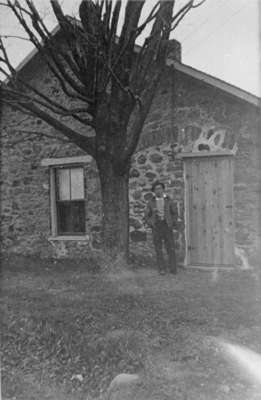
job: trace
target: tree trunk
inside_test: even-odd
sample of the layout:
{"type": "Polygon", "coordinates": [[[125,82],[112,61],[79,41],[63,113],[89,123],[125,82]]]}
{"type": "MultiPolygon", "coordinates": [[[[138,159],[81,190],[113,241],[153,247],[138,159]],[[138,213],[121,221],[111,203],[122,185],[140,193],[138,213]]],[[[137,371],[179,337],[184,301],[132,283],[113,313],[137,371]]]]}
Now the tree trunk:
{"type": "Polygon", "coordinates": [[[103,221],[103,243],[105,252],[114,257],[120,255],[127,261],[128,257],[129,231],[129,167],[124,172],[115,170],[111,162],[103,160],[97,163],[98,167],[101,185],[101,186],[103,221]]]}

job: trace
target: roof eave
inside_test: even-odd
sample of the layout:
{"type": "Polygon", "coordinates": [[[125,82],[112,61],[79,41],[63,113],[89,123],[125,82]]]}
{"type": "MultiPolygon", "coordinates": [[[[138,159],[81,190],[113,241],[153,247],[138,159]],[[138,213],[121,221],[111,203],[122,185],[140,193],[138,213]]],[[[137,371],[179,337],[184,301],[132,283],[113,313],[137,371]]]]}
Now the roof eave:
{"type": "Polygon", "coordinates": [[[185,64],[181,63],[177,61],[168,59],[166,64],[169,66],[173,66],[176,70],[208,84],[215,87],[240,99],[252,104],[257,107],[261,107],[261,98],[250,93],[242,89],[228,83],[220,79],[203,72],[185,64]]]}
{"type": "MultiPolygon", "coordinates": [[[[253,105],[257,107],[261,107],[261,98],[235,86],[228,83],[206,73],[185,64],[179,62],[172,59],[167,59],[166,65],[173,66],[176,70],[181,72],[217,88],[236,97],[253,105]]],[[[17,67],[16,70],[18,72],[22,70],[26,65],[30,61],[37,55],[38,51],[37,49],[33,49],[17,67]]],[[[51,32],[52,36],[56,35],[60,30],[60,26],[58,24],[51,32]]],[[[135,45],[135,51],[139,52],[141,47],[139,45],[135,45]]]]}

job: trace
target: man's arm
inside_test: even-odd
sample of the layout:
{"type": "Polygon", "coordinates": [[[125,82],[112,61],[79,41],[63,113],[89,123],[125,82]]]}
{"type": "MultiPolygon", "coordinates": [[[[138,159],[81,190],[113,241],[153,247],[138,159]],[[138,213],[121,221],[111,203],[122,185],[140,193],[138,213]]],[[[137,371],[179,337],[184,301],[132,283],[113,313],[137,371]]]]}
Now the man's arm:
{"type": "Polygon", "coordinates": [[[177,206],[175,206],[174,202],[171,198],[170,200],[170,211],[172,215],[173,219],[175,223],[180,222],[181,220],[178,214],[177,206]]]}

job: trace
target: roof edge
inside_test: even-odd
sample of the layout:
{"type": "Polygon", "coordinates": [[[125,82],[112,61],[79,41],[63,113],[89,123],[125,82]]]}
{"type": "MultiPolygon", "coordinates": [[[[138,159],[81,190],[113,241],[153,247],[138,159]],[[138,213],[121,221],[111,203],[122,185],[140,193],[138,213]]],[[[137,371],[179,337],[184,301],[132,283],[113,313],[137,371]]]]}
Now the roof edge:
{"type": "MultiPolygon", "coordinates": [[[[28,63],[39,53],[38,49],[34,47],[20,63],[19,63],[15,69],[17,73],[18,72],[21,71],[26,65],[28,63]]],[[[58,25],[57,24],[55,28],[51,30],[51,36],[55,36],[59,31],[60,30],[60,26],[58,25]]]]}
{"type": "Polygon", "coordinates": [[[178,61],[167,59],[167,66],[173,66],[176,70],[184,73],[194,78],[202,81],[206,83],[232,95],[240,99],[259,107],[261,106],[261,98],[255,95],[240,88],[218,78],[196,69],[190,66],[183,63],[179,63],[178,61]]]}
{"type": "MultiPolygon", "coordinates": [[[[172,59],[167,59],[166,63],[168,66],[172,66],[177,70],[186,74],[194,78],[202,81],[206,83],[232,95],[253,105],[257,107],[261,107],[261,98],[255,95],[240,88],[218,78],[196,69],[190,66],[172,59]]],[[[34,57],[39,52],[35,47],[18,65],[16,68],[17,72],[21,71],[34,57]]],[[[51,32],[52,36],[56,35],[60,30],[60,26],[58,24],[51,32]]],[[[135,44],[135,51],[139,52],[140,46],[135,44]]]]}

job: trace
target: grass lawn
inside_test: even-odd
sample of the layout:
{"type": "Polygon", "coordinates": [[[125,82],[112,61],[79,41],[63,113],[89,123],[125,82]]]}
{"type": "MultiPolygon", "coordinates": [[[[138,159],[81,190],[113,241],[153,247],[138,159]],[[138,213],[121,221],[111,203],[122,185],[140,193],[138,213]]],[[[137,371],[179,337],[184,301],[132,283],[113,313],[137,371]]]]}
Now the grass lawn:
{"type": "Polygon", "coordinates": [[[177,276],[159,276],[155,270],[147,268],[137,268],[119,273],[99,273],[91,270],[90,262],[59,261],[55,262],[16,257],[4,261],[2,271],[2,385],[3,399],[24,400],[88,400],[101,398],[113,377],[120,373],[139,373],[143,380],[145,391],[144,400],[256,400],[261,399],[261,383],[243,368],[234,356],[229,353],[229,344],[235,344],[246,347],[261,354],[261,270],[209,272],[181,270],[177,276]]]}

